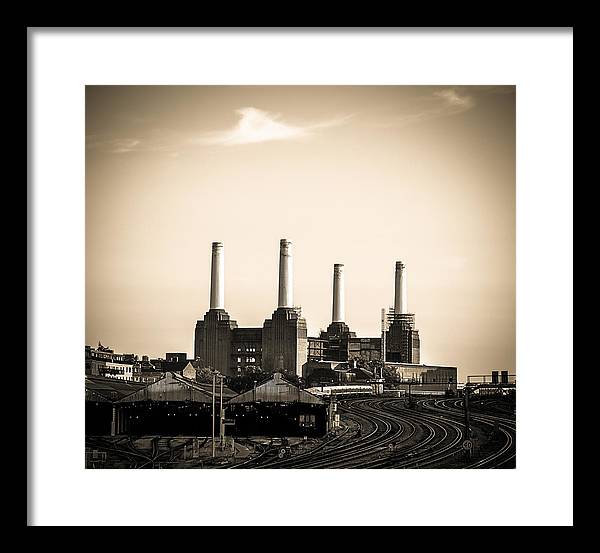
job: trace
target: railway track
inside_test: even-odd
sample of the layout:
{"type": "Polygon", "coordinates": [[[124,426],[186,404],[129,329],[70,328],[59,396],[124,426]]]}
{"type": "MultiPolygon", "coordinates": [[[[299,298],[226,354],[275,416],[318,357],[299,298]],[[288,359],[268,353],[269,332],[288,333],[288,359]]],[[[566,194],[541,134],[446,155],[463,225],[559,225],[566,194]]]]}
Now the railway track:
{"type": "Polygon", "coordinates": [[[341,408],[347,424],[351,423],[355,430],[350,431],[348,426],[345,432],[320,447],[295,457],[281,460],[273,460],[260,464],[260,468],[362,468],[384,466],[389,463],[389,452],[401,450],[405,453],[434,444],[448,436],[448,432],[444,430],[434,420],[433,424],[415,421],[413,417],[399,415],[386,408],[385,404],[390,402],[385,400],[362,399],[350,401],[341,408]]]}
{"type": "Polygon", "coordinates": [[[192,439],[187,440],[176,446],[172,445],[174,438],[163,438],[156,436],[151,438],[149,453],[138,448],[134,443],[130,437],[127,436],[115,441],[100,437],[90,437],[86,438],[87,445],[93,447],[111,454],[112,458],[128,464],[126,468],[137,469],[154,468],[162,462],[170,462],[174,461],[177,453],[190,443],[192,439]]]}
{"type": "MultiPolygon", "coordinates": [[[[512,468],[515,463],[516,455],[516,422],[514,415],[510,416],[502,416],[495,414],[483,414],[471,411],[471,420],[473,424],[479,424],[497,431],[503,435],[504,442],[498,450],[490,453],[483,458],[472,463],[464,468],[512,468]]],[[[428,407],[431,409],[444,411],[457,418],[463,417],[463,400],[436,400],[428,407]]],[[[488,403],[485,400],[480,403],[493,405],[497,402],[490,399],[488,403]]],[[[504,408],[501,412],[505,414],[504,408]]]]}
{"type": "Polygon", "coordinates": [[[510,466],[514,460],[516,431],[515,421],[507,417],[477,413],[471,415],[471,427],[481,436],[491,429],[497,429],[503,438],[501,445],[481,458],[465,465],[462,445],[465,434],[461,400],[433,399],[418,400],[419,412],[404,406],[404,401],[396,398],[369,398],[346,401],[340,408],[346,427],[344,431],[307,452],[283,459],[275,458],[275,451],[264,450],[259,456],[237,466],[245,468],[434,468],[501,468],[510,466]]]}
{"type": "Polygon", "coordinates": [[[354,402],[351,411],[346,407],[341,410],[347,414],[347,417],[361,430],[347,440],[340,440],[316,453],[310,452],[305,459],[301,460],[294,458],[272,464],[273,468],[356,468],[363,464],[371,455],[384,451],[389,443],[400,438],[406,432],[406,427],[393,417],[382,416],[379,412],[368,404],[369,400],[359,400],[354,402]]]}
{"type": "MultiPolygon", "coordinates": [[[[471,428],[477,441],[481,444],[475,457],[468,460],[462,447],[465,439],[463,406],[462,399],[426,398],[417,400],[417,410],[406,407],[404,400],[399,398],[371,397],[344,401],[339,407],[344,425],[343,430],[330,434],[314,447],[282,458],[278,456],[280,449],[255,443],[258,454],[242,462],[214,468],[392,468],[396,469],[409,468],[514,468],[516,456],[516,422],[513,409],[493,399],[476,400],[470,416],[471,428]]],[[[146,448],[141,449],[128,436],[116,441],[98,437],[86,440],[86,445],[105,451],[129,468],[152,468],[176,461],[179,451],[189,444],[189,440],[174,445],[173,438],[153,437],[146,448]]]]}

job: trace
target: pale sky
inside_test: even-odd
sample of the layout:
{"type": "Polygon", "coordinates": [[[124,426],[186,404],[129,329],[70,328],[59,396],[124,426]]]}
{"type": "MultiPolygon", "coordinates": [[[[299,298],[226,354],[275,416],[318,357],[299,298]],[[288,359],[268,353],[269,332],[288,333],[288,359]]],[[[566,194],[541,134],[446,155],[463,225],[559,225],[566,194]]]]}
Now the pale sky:
{"type": "Polygon", "coordinates": [[[225,249],[225,307],[240,327],[260,327],[276,308],[280,238],[292,240],[294,251],[294,303],[301,307],[311,337],[330,323],[333,263],[345,263],[346,293],[346,322],[358,336],[380,336],[380,309],[394,304],[394,262],[401,259],[407,267],[409,310],[415,313],[421,340],[421,362],[459,366],[459,378],[504,369],[515,372],[515,92],[512,86],[445,86],[252,87],[172,86],[87,86],[86,91],[86,344],[107,344],[117,351],[164,357],[165,351],[193,352],[194,324],[209,308],[211,242],[222,241],[225,249]]]}

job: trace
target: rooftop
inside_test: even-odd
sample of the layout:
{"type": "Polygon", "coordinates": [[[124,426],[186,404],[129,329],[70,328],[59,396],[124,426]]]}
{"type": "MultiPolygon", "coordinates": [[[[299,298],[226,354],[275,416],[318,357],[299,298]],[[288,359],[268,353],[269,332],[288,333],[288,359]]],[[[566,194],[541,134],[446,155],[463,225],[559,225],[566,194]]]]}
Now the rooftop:
{"type": "Polygon", "coordinates": [[[395,366],[401,366],[419,368],[448,368],[457,369],[457,366],[442,365],[438,364],[418,364],[399,362],[394,362],[386,361],[385,364],[387,367],[388,365],[395,366]]]}
{"type": "Polygon", "coordinates": [[[112,378],[89,376],[85,376],[85,382],[86,400],[91,401],[116,401],[143,388],[146,384],[142,383],[120,380],[112,378]]]}
{"type": "MultiPolygon", "coordinates": [[[[196,381],[186,378],[175,372],[168,371],[158,380],[152,383],[145,383],[139,388],[128,395],[120,398],[118,403],[127,403],[149,401],[189,401],[203,403],[208,403],[212,402],[212,384],[197,383],[196,381]]],[[[224,386],[223,389],[223,396],[224,400],[236,396],[235,392],[224,386]]],[[[218,383],[215,396],[218,400],[220,396],[220,386],[218,383]]]]}
{"type": "Polygon", "coordinates": [[[228,402],[229,404],[262,402],[263,403],[297,403],[320,404],[325,403],[319,398],[301,389],[283,378],[281,373],[275,372],[272,378],[253,389],[239,395],[233,398],[228,402]]]}

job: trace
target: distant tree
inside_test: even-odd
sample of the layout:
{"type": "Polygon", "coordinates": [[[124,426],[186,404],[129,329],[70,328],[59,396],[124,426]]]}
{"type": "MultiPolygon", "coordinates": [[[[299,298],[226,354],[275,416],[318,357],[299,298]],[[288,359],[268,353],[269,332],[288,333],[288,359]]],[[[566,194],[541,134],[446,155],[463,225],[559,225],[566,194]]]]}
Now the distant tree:
{"type": "Polygon", "coordinates": [[[247,391],[253,387],[253,380],[247,375],[237,375],[226,378],[226,383],[229,388],[238,393],[242,393],[247,391]]]}
{"type": "Polygon", "coordinates": [[[226,380],[227,386],[238,393],[242,393],[252,389],[255,382],[259,384],[271,377],[273,373],[266,372],[256,368],[247,368],[244,372],[234,376],[228,377],[226,380]]]}
{"type": "Polygon", "coordinates": [[[383,370],[383,376],[386,381],[394,381],[398,380],[398,378],[395,371],[389,367],[384,365],[383,370]]]}
{"type": "Polygon", "coordinates": [[[303,383],[302,378],[295,374],[291,375],[284,375],[284,378],[288,381],[296,386],[301,387],[303,383]]]}
{"type": "Polygon", "coordinates": [[[381,374],[382,367],[383,369],[383,377],[386,382],[397,382],[399,379],[395,371],[388,366],[384,366],[383,362],[380,360],[368,360],[362,357],[355,357],[357,367],[367,370],[377,375],[381,374]]]}
{"type": "Polygon", "coordinates": [[[213,380],[213,374],[212,370],[208,367],[202,367],[196,370],[196,378],[197,382],[204,383],[211,383],[213,380]]]}

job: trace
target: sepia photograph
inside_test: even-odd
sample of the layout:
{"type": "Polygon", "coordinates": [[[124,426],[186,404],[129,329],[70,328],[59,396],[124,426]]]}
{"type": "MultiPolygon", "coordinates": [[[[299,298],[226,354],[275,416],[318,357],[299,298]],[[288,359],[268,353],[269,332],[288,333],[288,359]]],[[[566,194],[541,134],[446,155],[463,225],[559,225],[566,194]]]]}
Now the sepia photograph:
{"type": "Polygon", "coordinates": [[[511,469],[516,467],[515,250],[515,85],[463,86],[450,84],[435,86],[85,86],[86,195],[85,466],[90,469],[250,468],[297,469],[387,468],[511,469]]]}
{"type": "Polygon", "coordinates": [[[27,463],[27,526],[351,527],[573,526],[573,27],[306,27],[27,27],[28,270],[27,463]]]}

